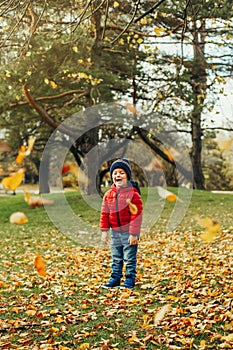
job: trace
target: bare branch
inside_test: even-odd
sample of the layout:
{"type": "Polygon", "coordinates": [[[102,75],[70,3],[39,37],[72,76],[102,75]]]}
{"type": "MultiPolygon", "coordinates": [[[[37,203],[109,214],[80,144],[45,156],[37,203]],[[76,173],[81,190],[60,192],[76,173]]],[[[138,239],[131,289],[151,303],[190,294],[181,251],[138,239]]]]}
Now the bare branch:
{"type": "Polygon", "coordinates": [[[135,18],[134,23],[136,23],[146,16],[151,13],[165,1],[166,0],[160,0],[160,1],[147,11],[136,19],[135,18]]]}
{"type": "MultiPolygon", "coordinates": [[[[35,98],[34,101],[41,101],[52,100],[62,98],[67,96],[70,95],[78,93],[80,94],[75,98],[81,98],[79,97],[85,96],[89,93],[88,92],[80,90],[71,90],[57,95],[51,96],[46,96],[35,98]]],[[[10,107],[16,107],[25,105],[29,104],[28,98],[27,101],[18,101],[20,102],[10,104],[10,107]]]]}
{"type": "Polygon", "coordinates": [[[141,0],[137,0],[137,1],[134,12],[131,19],[124,29],[122,31],[111,43],[112,44],[114,44],[126,31],[132,23],[134,19],[137,12],[140,1],[141,0]]]}

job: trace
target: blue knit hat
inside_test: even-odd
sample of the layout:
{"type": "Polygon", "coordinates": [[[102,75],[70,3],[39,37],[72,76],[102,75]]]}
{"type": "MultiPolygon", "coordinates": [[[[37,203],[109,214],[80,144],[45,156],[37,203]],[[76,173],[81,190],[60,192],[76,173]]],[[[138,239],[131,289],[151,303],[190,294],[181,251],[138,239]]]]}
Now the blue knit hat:
{"type": "Polygon", "coordinates": [[[123,169],[126,173],[129,181],[131,178],[131,168],[129,160],[125,158],[121,158],[123,159],[119,159],[113,162],[110,168],[110,175],[112,179],[112,174],[114,170],[114,169],[119,168],[123,169]]]}

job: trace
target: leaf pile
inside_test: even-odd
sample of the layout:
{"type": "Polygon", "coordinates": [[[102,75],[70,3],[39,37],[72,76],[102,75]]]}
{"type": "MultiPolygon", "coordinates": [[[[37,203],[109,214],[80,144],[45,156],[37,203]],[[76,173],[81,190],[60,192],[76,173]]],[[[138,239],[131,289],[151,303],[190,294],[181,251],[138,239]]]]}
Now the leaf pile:
{"type": "Polygon", "coordinates": [[[177,231],[171,233],[161,232],[152,232],[142,235],[139,247],[137,285],[134,290],[104,290],[99,287],[109,278],[111,258],[108,248],[87,248],[76,245],[63,236],[55,229],[42,226],[33,230],[28,226],[23,227],[15,226],[10,233],[1,231],[0,278],[0,349],[56,349],[60,350],[75,349],[227,349],[233,348],[232,263],[232,236],[233,228],[226,229],[219,233],[211,245],[202,240],[200,233],[191,230],[177,231]]]}

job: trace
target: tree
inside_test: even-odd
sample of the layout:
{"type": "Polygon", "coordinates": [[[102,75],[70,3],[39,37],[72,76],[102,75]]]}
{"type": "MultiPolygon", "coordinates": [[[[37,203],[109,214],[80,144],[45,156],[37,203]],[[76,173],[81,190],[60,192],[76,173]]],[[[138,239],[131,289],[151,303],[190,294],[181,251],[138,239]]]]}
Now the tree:
{"type": "MultiPolygon", "coordinates": [[[[227,19],[232,17],[232,9],[230,3],[206,1],[201,7],[199,1],[160,1],[156,4],[152,1],[142,2],[116,1],[112,4],[106,1],[82,1],[71,4],[61,0],[50,2],[49,6],[30,1],[13,3],[3,3],[1,13],[4,19],[4,34],[1,45],[5,52],[4,58],[8,57],[7,65],[2,67],[4,100],[2,100],[2,125],[13,128],[12,117],[12,108],[17,109],[20,118],[25,120],[25,125],[32,125],[35,115],[25,104],[24,98],[20,90],[22,84],[27,83],[37,101],[42,101],[44,108],[55,121],[60,122],[81,108],[105,101],[111,101],[122,96],[131,96],[133,106],[140,104],[145,110],[158,111],[163,117],[163,125],[169,119],[176,122],[176,132],[185,132],[191,135],[192,148],[191,153],[193,164],[196,188],[204,188],[201,159],[203,130],[203,116],[211,106],[207,98],[210,89],[231,69],[230,53],[214,56],[218,51],[211,50],[209,55],[205,48],[211,43],[223,46],[230,41],[232,33],[231,22],[227,19]],[[160,50],[161,45],[169,39],[173,46],[177,44],[181,45],[181,52],[176,54],[160,50]],[[14,64],[9,63],[11,57],[15,59],[14,64]],[[14,18],[18,19],[14,25],[14,18]]],[[[40,122],[41,134],[46,138],[51,129],[44,131],[44,126],[40,122]]],[[[96,143],[96,136],[90,135],[89,142],[93,147],[96,143]]],[[[152,113],[145,113],[144,122],[151,118],[152,113]]],[[[149,142],[148,135],[144,135],[144,142],[149,142]]],[[[20,137],[25,138],[25,129],[20,137]]],[[[150,130],[154,134],[156,139],[156,130],[150,130]]]]}

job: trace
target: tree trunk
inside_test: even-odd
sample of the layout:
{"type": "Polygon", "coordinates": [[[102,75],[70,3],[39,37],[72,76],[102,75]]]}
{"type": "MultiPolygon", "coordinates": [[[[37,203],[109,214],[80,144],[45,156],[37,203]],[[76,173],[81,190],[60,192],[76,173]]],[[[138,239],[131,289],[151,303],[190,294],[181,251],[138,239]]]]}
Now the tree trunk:
{"type": "Polygon", "coordinates": [[[206,62],[204,53],[205,43],[205,21],[203,20],[198,29],[197,21],[193,20],[193,46],[194,58],[193,58],[191,83],[193,94],[193,110],[191,114],[191,121],[192,143],[191,158],[193,167],[194,179],[194,189],[205,189],[204,181],[204,177],[202,169],[202,161],[201,157],[202,149],[202,132],[201,119],[204,103],[206,96],[207,85],[206,62]]]}

